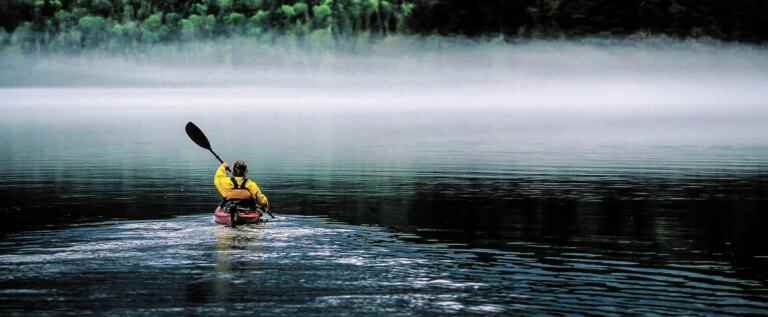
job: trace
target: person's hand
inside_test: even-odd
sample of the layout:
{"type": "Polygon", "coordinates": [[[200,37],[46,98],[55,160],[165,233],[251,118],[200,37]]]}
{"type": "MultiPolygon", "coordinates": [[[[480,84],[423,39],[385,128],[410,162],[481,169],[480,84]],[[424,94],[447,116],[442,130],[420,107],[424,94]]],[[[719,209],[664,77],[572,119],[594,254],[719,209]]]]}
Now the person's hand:
{"type": "Polygon", "coordinates": [[[221,164],[225,169],[226,171],[230,172],[231,170],[229,166],[226,162],[224,162],[221,164]]]}

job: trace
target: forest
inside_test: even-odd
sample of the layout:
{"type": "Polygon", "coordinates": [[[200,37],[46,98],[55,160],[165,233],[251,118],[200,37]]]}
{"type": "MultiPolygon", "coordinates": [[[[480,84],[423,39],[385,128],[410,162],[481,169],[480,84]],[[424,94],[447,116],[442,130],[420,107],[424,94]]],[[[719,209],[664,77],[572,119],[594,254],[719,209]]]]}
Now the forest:
{"type": "Polygon", "coordinates": [[[633,36],[663,35],[683,38],[706,37],[729,41],[761,43],[768,39],[768,1],[754,0],[719,1],[715,0],[517,0],[473,1],[449,0],[5,0],[0,2],[0,46],[16,48],[24,52],[77,52],[85,49],[124,50],[148,44],[214,39],[235,36],[252,37],[260,41],[271,41],[277,36],[294,36],[298,42],[311,41],[337,42],[349,36],[362,36],[374,40],[394,34],[447,35],[472,37],[501,36],[506,39],[525,38],[558,38],[590,35],[633,36]]]}

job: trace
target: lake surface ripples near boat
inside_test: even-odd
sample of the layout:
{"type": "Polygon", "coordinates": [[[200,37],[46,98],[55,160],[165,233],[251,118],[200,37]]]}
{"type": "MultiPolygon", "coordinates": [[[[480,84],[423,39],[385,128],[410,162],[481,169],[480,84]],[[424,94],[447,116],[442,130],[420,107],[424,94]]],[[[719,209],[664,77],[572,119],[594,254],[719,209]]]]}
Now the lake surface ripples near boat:
{"type": "Polygon", "coordinates": [[[556,314],[585,313],[604,315],[643,314],[701,314],[736,315],[768,313],[768,291],[764,282],[739,273],[730,263],[695,254],[646,252],[628,242],[627,248],[614,250],[585,245],[508,241],[503,247],[487,248],[426,238],[422,235],[392,232],[380,227],[345,224],[326,217],[287,215],[263,224],[243,226],[234,229],[213,225],[209,215],[192,215],[163,220],[120,221],[78,225],[52,230],[39,230],[9,236],[0,243],[0,267],[7,273],[0,277],[0,308],[7,314],[90,314],[149,315],[191,313],[204,315],[222,313],[237,315],[330,315],[511,314],[556,314]]]}

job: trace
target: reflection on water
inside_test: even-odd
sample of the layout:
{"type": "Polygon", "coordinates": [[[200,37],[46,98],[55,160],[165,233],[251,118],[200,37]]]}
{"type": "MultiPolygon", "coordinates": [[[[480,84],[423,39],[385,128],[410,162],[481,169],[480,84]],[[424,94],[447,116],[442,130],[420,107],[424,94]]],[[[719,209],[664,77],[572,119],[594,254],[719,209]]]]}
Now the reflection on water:
{"type": "Polygon", "coordinates": [[[122,221],[12,234],[0,243],[0,268],[13,274],[0,275],[0,309],[7,314],[90,312],[116,314],[150,314],[173,313],[259,315],[298,314],[302,315],[355,314],[379,315],[446,314],[480,314],[592,313],[604,315],[633,313],[690,314],[768,314],[766,285],[726,262],[693,253],[677,252],[666,254],[632,242],[621,248],[588,245],[548,243],[510,239],[500,247],[485,248],[442,239],[433,235],[391,232],[379,227],[350,225],[315,216],[282,216],[271,222],[234,229],[213,225],[209,214],[161,220],[122,221]]]}
{"type": "MultiPolygon", "coordinates": [[[[179,314],[267,314],[311,315],[514,314],[557,313],[767,314],[768,248],[765,244],[768,150],[761,114],[747,119],[745,113],[718,121],[689,122],[605,117],[573,123],[565,115],[529,117],[502,108],[491,111],[331,111],[306,112],[275,108],[258,109],[233,119],[232,113],[145,107],[130,108],[84,108],[83,118],[73,118],[65,108],[31,103],[11,106],[11,116],[0,118],[0,225],[4,233],[0,242],[0,278],[0,311],[13,314],[40,313],[179,314]],[[252,175],[270,197],[280,217],[277,221],[234,229],[214,225],[209,216],[218,200],[211,182],[215,161],[186,138],[182,128],[190,119],[205,129],[217,152],[228,160],[247,159],[252,175]],[[252,133],[245,136],[232,127],[250,126],[252,133]]],[[[171,90],[140,90],[143,100],[186,101],[171,90]]],[[[108,99],[116,96],[95,90],[88,93],[108,99]]]]}

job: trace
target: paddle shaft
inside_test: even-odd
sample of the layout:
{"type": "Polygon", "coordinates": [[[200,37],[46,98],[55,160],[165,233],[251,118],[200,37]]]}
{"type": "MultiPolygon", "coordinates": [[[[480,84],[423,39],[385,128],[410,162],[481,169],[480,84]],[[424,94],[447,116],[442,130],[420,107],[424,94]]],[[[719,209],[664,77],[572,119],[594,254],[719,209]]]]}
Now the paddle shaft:
{"type": "Polygon", "coordinates": [[[273,220],[275,218],[271,212],[270,209],[271,211],[271,207],[268,203],[267,209],[266,207],[264,210],[273,220]]]}
{"type": "MultiPolygon", "coordinates": [[[[224,162],[215,151],[209,148],[208,150],[209,150],[222,165],[224,162]]],[[[228,165],[226,168],[226,169],[228,172],[232,172],[231,171],[228,165]]]]}

